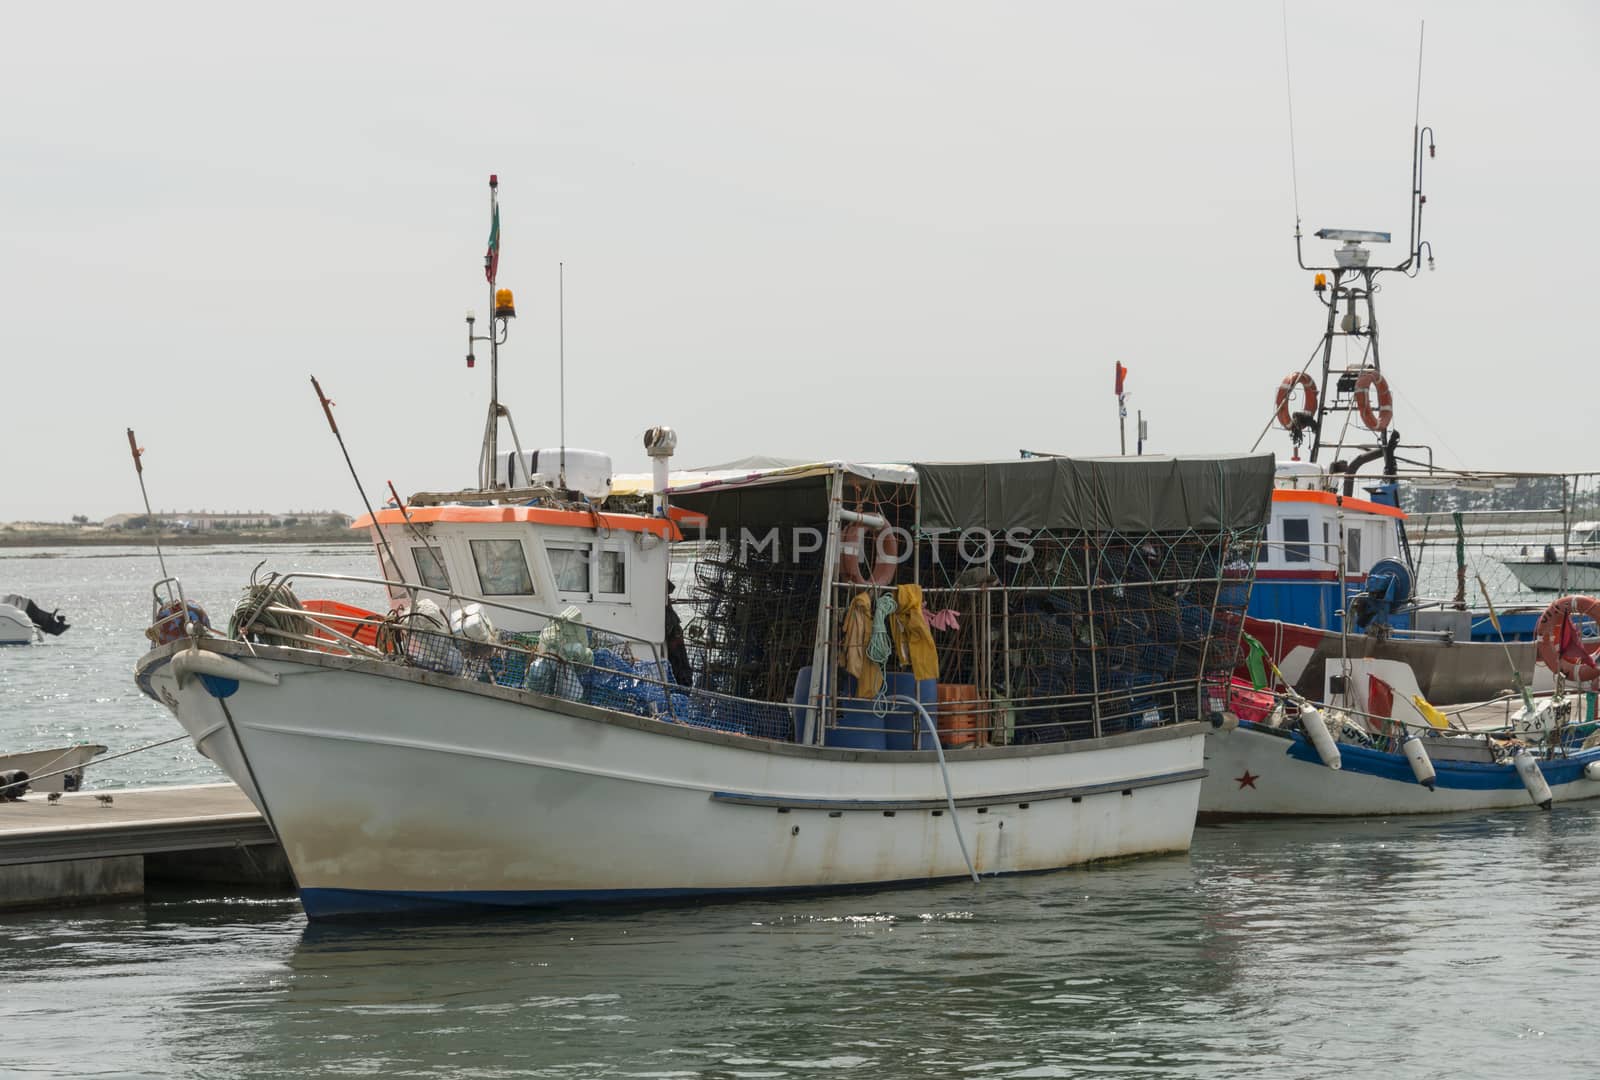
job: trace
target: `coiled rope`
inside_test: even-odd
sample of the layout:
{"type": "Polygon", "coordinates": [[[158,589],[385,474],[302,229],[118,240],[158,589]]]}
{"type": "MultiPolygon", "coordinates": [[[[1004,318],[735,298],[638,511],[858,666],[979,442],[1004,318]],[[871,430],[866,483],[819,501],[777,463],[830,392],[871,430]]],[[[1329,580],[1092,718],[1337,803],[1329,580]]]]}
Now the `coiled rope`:
{"type": "Polygon", "coordinates": [[[264,562],[252,571],[251,582],[229,618],[228,637],[235,640],[244,640],[240,628],[247,628],[249,639],[265,643],[272,638],[288,638],[292,640],[311,635],[313,628],[309,619],[298,613],[303,608],[292,591],[277,573],[269,573],[265,580],[258,581],[257,574],[264,562]],[[293,611],[274,610],[285,608],[293,611]]]}
{"type": "Polygon", "coordinates": [[[883,593],[875,601],[872,623],[872,631],[865,650],[867,659],[880,668],[880,679],[873,705],[874,716],[886,716],[890,708],[887,693],[887,663],[892,654],[892,644],[887,621],[897,610],[897,603],[893,596],[883,593]]]}

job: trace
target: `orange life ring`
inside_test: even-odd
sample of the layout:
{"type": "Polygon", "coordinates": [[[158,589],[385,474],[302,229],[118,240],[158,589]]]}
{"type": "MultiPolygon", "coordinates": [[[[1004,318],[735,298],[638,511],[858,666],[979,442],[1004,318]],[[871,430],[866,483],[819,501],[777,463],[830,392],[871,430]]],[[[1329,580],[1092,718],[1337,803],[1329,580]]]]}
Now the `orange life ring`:
{"type": "Polygon", "coordinates": [[[1362,372],[1355,385],[1355,398],[1362,422],[1371,431],[1382,432],[1387,430],[1392,420],[1393,412],[1391,391],[1385,378],[1375,370],[1369,369],[1362,372]],[[1374,408],[1372,398],[1374,393],[1376,398],[1376,408],[1374,408]]]}
{"type": "Polygon", "coordinates": [[[1300,372],[1286,377],[1278,388],[1276,396],[1277,420],[1284,429],[1292,429],[1293,422],[1289,405],[1293,390],[1297,386],[1302,388],[1304,396],[1304,411],[1313,415],[1317,412],[1318,394],[1316,383],[1306,372],[1300,372]]]}
{"type": "Polygon", "coordinates": [[[857,522],[845,526],[841,538],[839,565],[840,574],[848,582],[858,584],[888,585],[892,582],[901,559],[901,544],[895,529],[870,530],[863,524],[857,522]],[[861,560],[865,551],[864,542],[869,535],[874,537],[874,558],[870,579],[862,573],[861,560]]]}
{"type": "Polygon", "coordinates": [[[1540,617],[1535,627],[1538,659],[1549,668],[1579,682],[1587,682],[1600,676],[1600,665],[1579,640],[1579,649],[1588,658],[1582,662],[1570,655],[1564,655],[1560,640],[1566,629],[1571,626],[1570,616],[1575,612],[1600,624],[1600,600],[1586,596],[1569,596],[1554,600],[1540,617]]]}

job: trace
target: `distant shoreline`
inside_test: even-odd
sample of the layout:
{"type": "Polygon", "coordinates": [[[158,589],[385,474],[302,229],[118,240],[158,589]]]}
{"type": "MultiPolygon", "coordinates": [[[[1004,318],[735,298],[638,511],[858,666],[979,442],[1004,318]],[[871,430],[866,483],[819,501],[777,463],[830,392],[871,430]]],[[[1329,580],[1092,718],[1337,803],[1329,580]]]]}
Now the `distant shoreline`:
{"type": "MultiPolygon", "coordinates": [[[[159,540],[163,546],[186,546],[330,543],[367,544],[366,533],[351,529],[323,529],[308,530],[287,529],[162,532],[159,540]]],[[[81,533],[73,531],[16,531],[0,529],[0,548],[116,546],[153,546],[154,533],[146,532],[108,533],[81,533]]]]}

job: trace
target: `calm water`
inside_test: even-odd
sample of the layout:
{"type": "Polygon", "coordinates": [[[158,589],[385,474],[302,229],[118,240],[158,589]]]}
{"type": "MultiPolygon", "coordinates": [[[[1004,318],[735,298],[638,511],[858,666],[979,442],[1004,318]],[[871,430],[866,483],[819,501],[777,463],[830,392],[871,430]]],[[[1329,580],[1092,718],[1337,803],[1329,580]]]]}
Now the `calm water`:
{"type": "MultiPolygon", "coordinates": [[[[153,894],[142,902],[0,918],[0,1076],[305,1077],[1306,1077],[1569,1077],[1593,1075],[1594,1039],[1585,1005],[1600,980],[1600,806],[1412,820],[1200,828],[1190,855],[947,888],[610,912],[504,916],[472,923],[310,929],[293,898],[239,891],[153,894]]],[[[0,650],[0,745],[37,745],[86,736],[121,749],[175,733],[164,712],[129,689],[155,560],[78,549],[47,560],[0,556],[0,582],[74,614],[75,629],[45,648],[0,650]]],[[[259,559],[364,574],[372,561],[363,549],[180,550],[171,562],[216,617],[259,559]]],[[[113,763],[100,782],[177,782],[213,775],[183,744],[113,763]]]]}
{"type": "Polygon", "coordinates": [[[967,886],[840,897],[364,929],[309,929],[293,900],[235,895],[162,898],[72,913],[0,916],[0,1071],[8,1075],[138,1076],[633,1077],[1481,1077],[1594,1075],[1587,1001],[1600,979],[1600,934],[1591,906],[1600,886],[1600,814],[1565,808],[1550,816],[1535,812],[1408,822],[1202,828],[1190,855],[967,886]]]}

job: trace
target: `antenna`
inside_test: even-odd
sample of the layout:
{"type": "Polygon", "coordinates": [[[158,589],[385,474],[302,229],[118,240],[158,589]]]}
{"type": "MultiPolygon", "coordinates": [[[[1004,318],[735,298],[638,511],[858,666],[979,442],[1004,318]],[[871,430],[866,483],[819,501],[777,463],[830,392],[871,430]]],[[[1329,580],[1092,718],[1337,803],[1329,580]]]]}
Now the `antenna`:
{"type": "Polygon", "coordinates": [[[1298,199],[1297,166],[1295,146],[1294,121],[1292,94],[1292,81],[1290,71],[1290,56],[1287,26],[1287,0],[1282,1],[1282,22],[1289,131],[1289,144],[1291,159],[1291,176],[1296,222],[1296,237],[1300,234],[1301,215],[1298,199]]]}
{"type": "Polygon", "coordinates": [[[564,382],[564,262],[558,262],[558,353],[559,375],[559,423],[560,441],[558,486],[564,491],[568,485],[565,472],[566,456],[564,382]]]}
{"type": "Polygon", "coordinates": [[[1425,20],[1420,20],[1419,25],[1419,49],[1417,79],[1416,102],[1414,116],[1414,129],[1420,128],[1420,99],[1422,80],[1423,54],[1425,27],[1425,20]]]}

